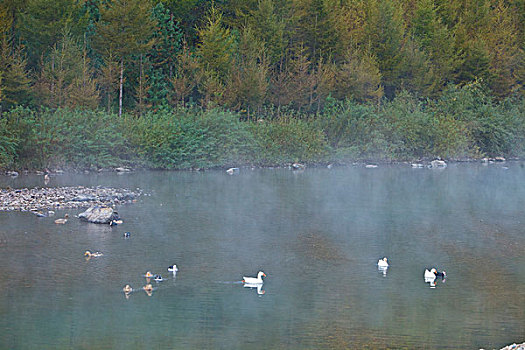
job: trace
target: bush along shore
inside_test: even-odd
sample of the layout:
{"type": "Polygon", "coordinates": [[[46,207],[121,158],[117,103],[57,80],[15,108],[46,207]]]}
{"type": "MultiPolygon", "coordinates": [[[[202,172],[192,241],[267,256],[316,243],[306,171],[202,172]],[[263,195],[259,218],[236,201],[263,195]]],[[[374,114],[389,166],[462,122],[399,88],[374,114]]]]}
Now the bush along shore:
{"type": "Polygon", "coordinates": [[[369,160],[381,162],[406,161],[440,158],[451,160],[475,159],[490,157],[522,158],[525,154],[525,102],[523,98],[495,101],[479,86],[474,83],[463,86],[451,86],[436,100],[421,100],[407,93],[401,93],[392,101],[385,100],[380,104],[360,104],[350,101],[342,102],[328,98],[322,111],[314,115],[303,115],[293,111],[265,109],[255,118],[222,109],[203,109],[195,107],[163,108],[143,115],[124,114],[120,117],[100,111],[59,109],[55,110],[32,110],[20,107],[2,113],[0,120],[0,170],[31,170],[49,168],[89,170],[122,166],[153,169],[187,169],[238,166],[242,165],[275,166],[299,162],[310,164],[317,163],[346,163],[369,160]]]}

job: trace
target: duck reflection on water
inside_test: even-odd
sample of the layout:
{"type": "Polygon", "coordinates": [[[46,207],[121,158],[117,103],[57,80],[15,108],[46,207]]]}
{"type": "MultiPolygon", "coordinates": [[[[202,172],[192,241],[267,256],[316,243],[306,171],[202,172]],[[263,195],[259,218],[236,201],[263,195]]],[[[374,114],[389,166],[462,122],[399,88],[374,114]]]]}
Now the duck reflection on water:
{"type": "Polygon", "coordinates": [[[243,286],[243,287],[248,288],[256,288],[258,296],[259,295],[263,295],[265,294],[265,290],[261,289],[263,288],[263,284],[245,283],[243,286]]]}

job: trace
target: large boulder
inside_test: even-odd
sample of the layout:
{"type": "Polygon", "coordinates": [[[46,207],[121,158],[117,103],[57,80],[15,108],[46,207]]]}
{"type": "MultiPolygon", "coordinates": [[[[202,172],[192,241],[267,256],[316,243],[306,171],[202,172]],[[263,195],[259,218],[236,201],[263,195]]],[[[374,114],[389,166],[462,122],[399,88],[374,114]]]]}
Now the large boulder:
{"type": "Polygon", "coordinates": [[[100,206],[91,207],[84,212],[79,214],[78,217],[82,220],[87,221],[93,223],[104,224],[108,224],[114,220],[118,220],[119,218],[118,213],[110,207],[100,206]]]}

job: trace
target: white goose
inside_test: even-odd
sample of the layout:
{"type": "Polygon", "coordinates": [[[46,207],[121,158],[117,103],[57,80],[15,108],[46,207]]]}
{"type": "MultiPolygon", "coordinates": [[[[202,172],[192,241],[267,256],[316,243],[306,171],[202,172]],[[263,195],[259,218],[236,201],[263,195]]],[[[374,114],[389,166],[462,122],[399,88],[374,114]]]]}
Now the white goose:
{"type": "Polygon", "coordinates": [[[436,278],[437,270],[434,268],[430,269],[432,270],[425,269],[424,276],[425,282],[433,282],[436,278]]]}
{"type": "Polygon", "coordinates": [[[258,278],[251,277],[247,277],[243,276],[243,278],[242,282],[246,284],[262,284],[263,282],[263,278],[262,280],[263,275],[265,278],[266,276],[265,272],[259,271],[257,277],[258,278]]]}
{"type": "Polygon", "coordinates": [[[389,265],[387,261],[387,259],[385,256],[383,259],[379,259],[377,265],[381,268],[385,268],[389,267],[389,265]]]}

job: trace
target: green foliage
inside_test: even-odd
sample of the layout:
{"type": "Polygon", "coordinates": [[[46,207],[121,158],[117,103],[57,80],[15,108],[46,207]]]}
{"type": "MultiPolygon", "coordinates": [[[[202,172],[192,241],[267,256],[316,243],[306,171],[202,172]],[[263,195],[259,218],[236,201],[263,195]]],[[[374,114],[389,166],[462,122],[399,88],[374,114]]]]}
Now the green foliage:
{"type": "Polygon", "coordinates": [[[21,18],[19,26],[21,36],[27,46],[28,50],[29,63],[35,67],[42,54],[46,54],[61,38],[63,29],[67,27],[76,35],[83,33],[86,26],[88,18],[84,15],[79,2],[72,0],[28,0],[20,16],[21,18]]]}
{"type": "Polygon", "coordinates": [[[263,120],[250,125],[252,133],[255,135],[257,146],[257,152],[255,155],[255,162],[262,165],[275,164],[282,164],[299,161],[304,162],[317,162],[325,160],[329,153],[329,148],[324,135],[320,129],[316,128],[316,124],[314,121],[299,119],[289,116],[283,116],[270,121],[263,120]]]}
{"type": "Polygon", "coordinates": [[[26,105],[30,103],[32,98],[29,75],[26,68],[26,61],[24,58],[21,47],[14,47],[11,40],[6,36],[0,37],[0,73],[2,76],[2,81],[0,87],[2,91],[2,97],[0,110],[6,110],[18,105],[26,105]]]}
{"type": "Polygon", "coordinates": [[[195,168],[220,166],[233,162],[246,162],[253,153],[253,145],[252,136],[248,131],[245,124],[239,122],[238,117],[234,114],[218,110],[203,111],[192,109],[178,109],[172,112],[164,109],[156,113],[150,113],[140,117],[127,116],[124,120],[125,128],[132,146],[136,148],[140,156],[149,167],[166,169],[195,168]]]}

